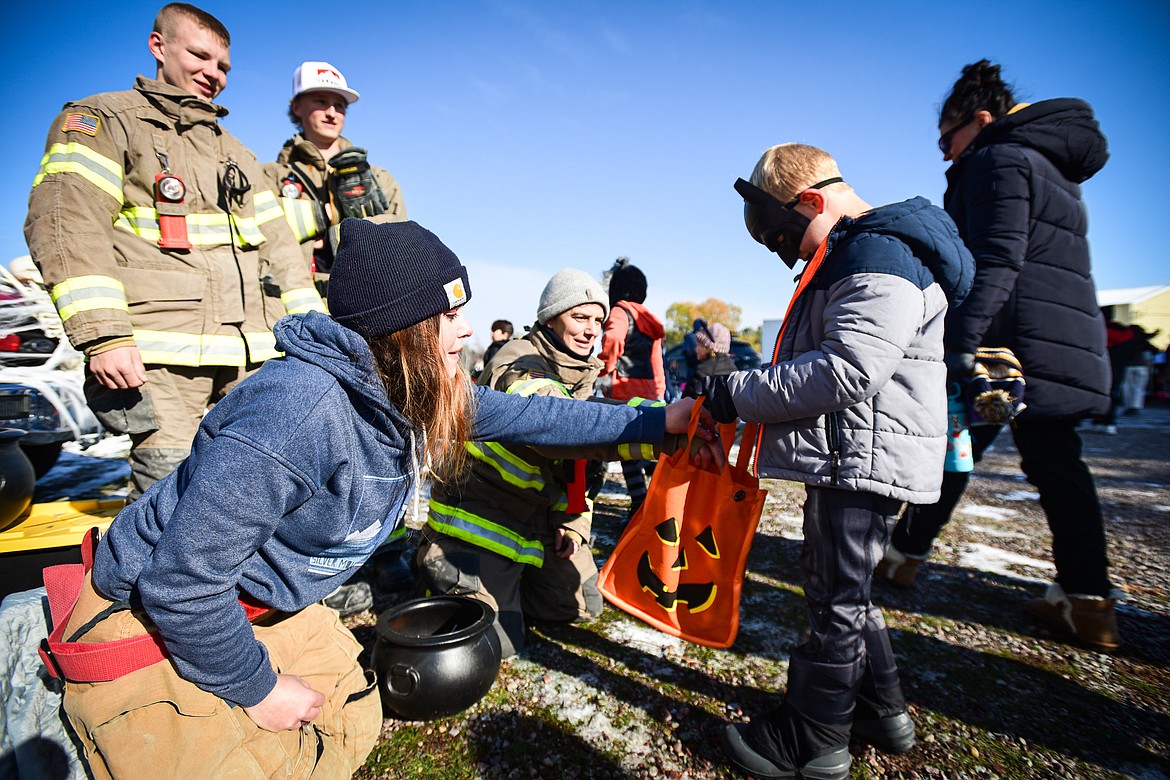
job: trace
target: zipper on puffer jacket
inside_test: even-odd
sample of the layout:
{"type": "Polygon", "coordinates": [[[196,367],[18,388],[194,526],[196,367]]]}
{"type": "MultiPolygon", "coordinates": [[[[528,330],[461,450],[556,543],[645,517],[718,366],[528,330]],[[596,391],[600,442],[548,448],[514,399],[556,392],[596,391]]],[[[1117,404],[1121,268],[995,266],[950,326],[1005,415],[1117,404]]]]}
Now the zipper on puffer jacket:
{"type": "Polygon", "coordinates": [[[838,481],[841,459],[841,442],[840,417],[838,412],[832,412],[827,414],[826,423],[826,435],[830,451],[831,483],[835,485],[838,481]]]}

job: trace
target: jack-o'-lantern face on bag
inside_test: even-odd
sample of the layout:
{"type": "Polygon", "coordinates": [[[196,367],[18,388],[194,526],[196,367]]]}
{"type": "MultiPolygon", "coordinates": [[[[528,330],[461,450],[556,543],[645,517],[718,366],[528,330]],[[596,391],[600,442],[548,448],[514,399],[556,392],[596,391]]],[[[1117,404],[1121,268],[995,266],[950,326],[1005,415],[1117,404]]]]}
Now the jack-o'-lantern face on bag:
{"type": "Polygon", "coordinates": [[[653,561],[650,550],[642,554],[638,565],[638,579],[645,591],[653,595],[658,605],[668,612],[674,612],[681,603],[692,613],[702,612],[714,604],[720,592],[718,578],[728,576],[727,567],[720,568],[720,554],[713,527],[708,525],[694,537],[684,541],[680,536],[680,525],[677,519],[672,517],[656,526],[655,531],[663,546],[656,550],[653,561]],[[676,583],[672,590],[668,584],[676,583]]]}

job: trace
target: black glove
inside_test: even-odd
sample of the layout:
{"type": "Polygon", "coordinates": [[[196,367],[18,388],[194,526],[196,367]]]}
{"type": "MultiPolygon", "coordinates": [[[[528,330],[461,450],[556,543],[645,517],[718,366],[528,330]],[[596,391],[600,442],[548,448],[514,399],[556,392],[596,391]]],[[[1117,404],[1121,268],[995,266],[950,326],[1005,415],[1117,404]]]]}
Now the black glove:
{"type": "Polygon", "coordinates": [[[361,218],[379,215],[388,210],[390,205],[386,196],[374,178],[372,170],[367,160],[367,150],[357,147],[350,147],[329,159],[329,166],[333,169],[328,178],[328,186],[331,196],[340,218],[351,217],[361,218]]]}
{"type": "Polygon", "coordinates": [[[727,385],[727,377],[723,375],[705,377],[701,379],[692,379],[686,386],[684,397],[696,398],[700,396],[705,396],[704,405],[717,423],[730,423],[735,421],[739,416],[727,385]]]}
{"type": "Polygon", "coordinates": [[[944,363],[947,369],[947,381],[963,383],[972,376],[975,370],[975,355],[971,353],[944,353],[944,363]]]}

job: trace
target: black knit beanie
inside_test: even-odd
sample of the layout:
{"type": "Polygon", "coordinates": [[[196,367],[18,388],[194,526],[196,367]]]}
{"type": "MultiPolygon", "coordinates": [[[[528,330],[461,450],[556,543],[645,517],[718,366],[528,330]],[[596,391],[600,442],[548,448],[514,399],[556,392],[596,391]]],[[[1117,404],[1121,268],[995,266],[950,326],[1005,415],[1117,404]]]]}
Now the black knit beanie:
{"type": "Polygon", "coordinates": [[[628,259],[620,258],[612,269],[609,281],[609,298],[611,307],[622,301],[629,301],[640,304],[645,302],[647,294],[647,280],[642,271],[629,263],[628,259]]]}
{"type": "Polygon", "coordinates": [[[362,219],[348,218],[341,222],[339,246],[330,276],[328,304],[331,315],[337,322],[367,338],[385,335],[404,329],[467,302],[471,295],[466,269],[455,254],[432,233],[413,221],[376,224],[362,219]]]}

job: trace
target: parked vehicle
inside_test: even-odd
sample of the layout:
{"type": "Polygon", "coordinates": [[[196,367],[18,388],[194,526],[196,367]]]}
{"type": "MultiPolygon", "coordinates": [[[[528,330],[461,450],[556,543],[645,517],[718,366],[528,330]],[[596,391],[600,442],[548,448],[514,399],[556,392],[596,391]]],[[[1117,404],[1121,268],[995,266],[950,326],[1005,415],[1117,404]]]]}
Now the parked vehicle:
{"type": "Polygon", "coordinates": [[[33,465],[38,479],[54,465],[65,441],[78,441],[84,449],[102,436],[102,429],[86,403],[83,392],[83,357],[71,347],[49,296],[27,258],[16,258],[7,269],[0,265],[0,428],[18,429],[26,432],[19,444],[33,465]]]}

